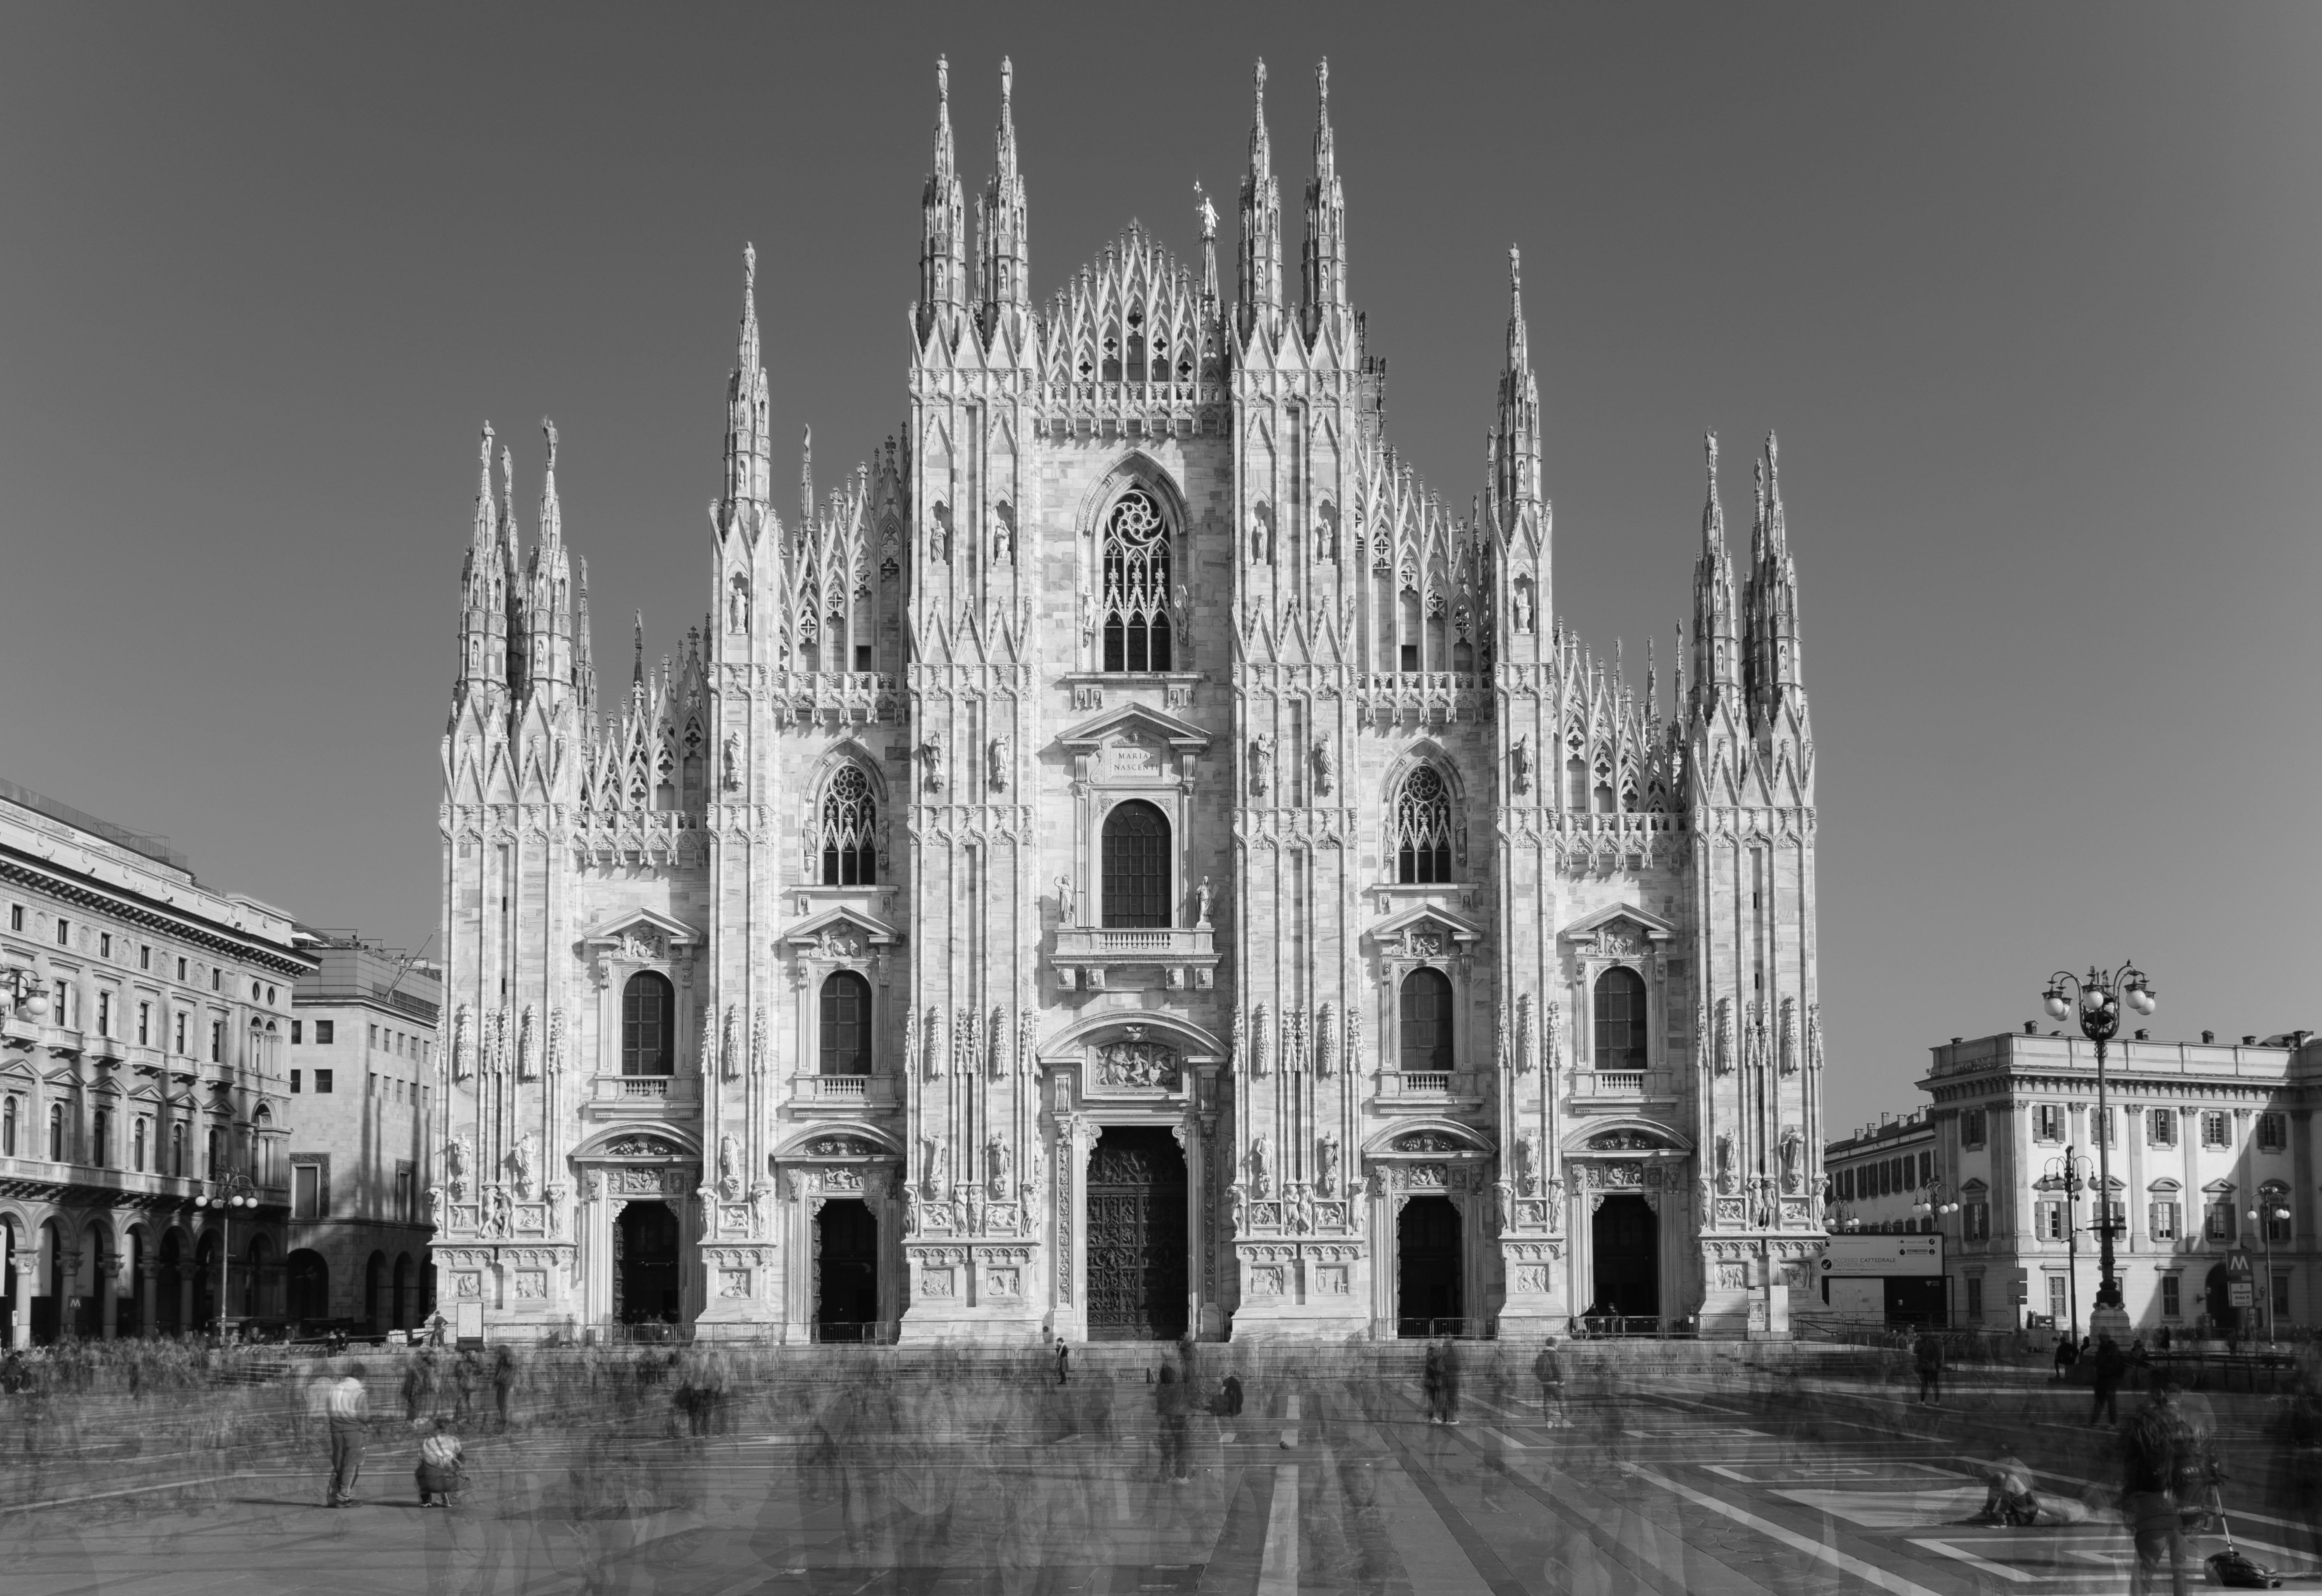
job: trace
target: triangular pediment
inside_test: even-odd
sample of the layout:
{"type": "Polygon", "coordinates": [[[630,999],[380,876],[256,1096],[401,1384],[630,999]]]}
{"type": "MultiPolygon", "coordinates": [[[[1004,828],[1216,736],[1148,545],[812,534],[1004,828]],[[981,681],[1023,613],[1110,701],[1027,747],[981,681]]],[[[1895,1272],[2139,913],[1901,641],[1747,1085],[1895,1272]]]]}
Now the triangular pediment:
{"type": "Polygon", "coordinates": [[[1059,743],[1074,751],[1092,751],[1123,735],[1132,735],[1162,741],[1179,752],[1201,752],[1213,741],[1209,732],[1187,721],[1142,704],[1128,703],[1105,710],[1059,735],[1059,743]]]}
{"type": "Polygon", "coordinates": [[[1613,905],[1595,911],[1564,926],[1559,935],[1567,941],[1617,939],[1626,937],[1641,944],[1660,944],[1672,938],[1678,929],[1671,922],[1632,905],[1613,905]]]}
{"type": "Polygon", "coordinates": [[[1422,942],[1430,935],[1446,939],[1446,944],[1478,942],[1485,932],[1481,924],[1457,913],[1434,905],[1423,904],[1412,907],[1365,930],[1364,935],[1377,944],[1403,943],[1407,948],[1415,948],[1414,937],[1422,942]]]}
{"type": "Polygon", "coordinates": [[[682,923],[654,910],[640,907],[619,911],[601,921],[580,938],[584,945],[617,944],[635,939],[656,938],[672,946],[699,944],[702,940],[700,935],[682,923]]]}
{"type": "Polygon", "coordinates": [[[846,906],[828,907],[784,932],[783,940],[794,945],[823,945],[827,937],[833,939],[833,946],[842,946],[850,939],[873,947],[900,944],[902,935],[890,925],[877,917],[846,906]]]}

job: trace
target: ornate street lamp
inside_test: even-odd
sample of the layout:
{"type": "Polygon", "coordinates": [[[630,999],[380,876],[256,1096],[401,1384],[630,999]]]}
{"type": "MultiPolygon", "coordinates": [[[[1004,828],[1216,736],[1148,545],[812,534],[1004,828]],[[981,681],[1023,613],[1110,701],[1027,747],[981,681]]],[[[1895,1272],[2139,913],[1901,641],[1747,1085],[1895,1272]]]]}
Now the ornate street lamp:
{"type": "Polygon", "coordinates": [[[2049,1016],[2061,1020],[2077,1006],[2081,1031],[2096,1046],[2098,1097],[2099,1285],[2095,1303],[2098,1309],[2121,1309],[2122,1296],[2116,1271],[2109,1163],[2111,1136],[2107,1069],[2107,1044],[2118,1029],[2122,1000],[2141,1016],[2150,1016],[2157,1005],[2157,995],[2144,972],[2127,962],[2109,972],[2092,967],[2083,978],[2066,971],[2056,972],[2043,997],[2049,1016]]]}
{"type": "Polygon", "coordinates": [[[2036,1190],[2063,1192],[2066,1204],[2064,1230],[2068,1245],[2068,1265],[2070,1334],[2076,1345],[2080,1338],[2077,1298],[2077,1200],[2079,1193],[2089,1184],[2089,1160],[2068,1147],[2064,1156],[2047,1159],[2043,1176],[2035,1184],[2036,1190]]]}
{"type": "Polygon", "coordinates": [[[217,1327],[220,1344],[226,1339],[231,1249],[230,1218],[233,1211],[244,1208],[255,1210],[260,1205],[258,1189],[246,1173],[239,1169],[230,1169],[210,1181],[213,1191],[194,1198],[194,1206],[198,1209],[217,1209],[221,1219],[220,1280],[217,1327]]]}
{"type": "Polygon", "coordinates": [[[1961,1206],[1953,1197],[1946,1182],[1934,1179],[1921,1188],[1912,1206],[1913,1213],[1933,1219],[1957,1213],[1961,1206]]]}
{"type": "Polygon", "coordinates": [[[29,966],[0,966],[0,990],[5,990],[10,1012],[21,1010],[27,1018],[38,1021],[47,1017],[51,1006],[50,999],[42,992],[38,973],[29,966]]]}
{"type": "Polygon", "coordinates": [[[2292,1217],[2290,1208],[2281,1205],[2280,1198],[2262,1190],[2260,1199],[2263,1207],[2247,1210],[2247,1218],[2259,1231],[2265,1263],[2264,1303],[2268,1346],[2272,1347],[2275,1339],[2272,1261],[2272,1226],[2277,1222],[2287,1223],[2292,1217]]]}

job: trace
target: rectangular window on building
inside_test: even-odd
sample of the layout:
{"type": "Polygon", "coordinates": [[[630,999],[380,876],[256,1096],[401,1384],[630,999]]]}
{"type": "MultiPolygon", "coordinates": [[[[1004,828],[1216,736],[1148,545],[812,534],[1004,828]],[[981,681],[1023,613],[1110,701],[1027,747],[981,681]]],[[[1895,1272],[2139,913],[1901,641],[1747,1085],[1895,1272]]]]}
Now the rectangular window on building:
{"type": "Polygon", "coordinates": [[[145,1172],[151,1121],[143,1117],[139,1117],[134,1123],[133,1150],[133,1167],[135,1172],[145,1172]]]}
{"type": "Polygon", "coordinates": [[[1921,1152],[1918,1156],[1918,1181],[1923,1185],[1933,1181],[1933,1164],[1932,1150],[1921,1152]]]}
{"type": "Polygon", "coordinates": [[[152,949],[150,944],[141,944],[139,952],[139,963],[141,971],[151,971],[152,949]]]}
{"type": "Polygon", "coordinates": [[[1975,1201],[1963,1206],[1965,1238],[1970,1241],[1988,1241],[1990,1234],[1990,1204],[1987,1201],[1975,1201]]]}
{"type": "Polygon", "coordinates": [[[2179,1218],[2178,1205],[2174,1200],[2162,1199],[2153,1201],[2151,1207],[2151,1236],[2154,1241],[2175,1241],[2179,1234],[2179,1218]]]}
{"type": "Polygon", "coordinates": [[[2161,1312],[2164,1318],[2175,1319],[2181,1317],[2181,1279],[2174,1274],[2166,1274],[2161,1277],[2161,1312]]]}
{"type": "Polygon", "coordinates": [[[303,1044],[303,1021],[294,1019],[291,1027],[291,1041],[294,1046],[303,1044]]]}
{"type": "Polygon", "coordinates": [[[2224,1148],[2231,1145],[2230,1119],[2226,1113],[2219,1111],[2205,1111],[2200,1116],[2201,1144],[2204,1148],[2224,1148]]]}
{"type": "Polygon", "coordinates": [[[2236,1236],[2235,1211],[2230,1199],[2212,1201],[2207,1207],[2206,1235],[2212,1241],[2232,1242],[2236,1236]]]}
{"type": "Polygon", "coordinates": [[[293,1163],[292,1168],[292,1219],[297,1220],[311,1220],[320,1218],[320,1168],[314,1163],[293,1163]]]}
{"type": "Polygon", "coordinates": [[[2034,1205],[2035,1236],[2042,1240],[2064,1240],[2063,1204],[2056,1201],[2043,1200],[2034,1205]]]}
{"type": "Polygon", "coordinates": [[[2174,1146],[2177,1139],[2177,1117],[2175,1109],[2157,1108],[2149,1111],[2146,1117],[2148,1145],[2159,1147],[2174,1146]]]}
{"type": "Polygon", "coordinates": [[[215,991],[222,990],[222,970],[216,967],[213,967],[210,973],[211,977],[211,990],[215,991]]]}
{"type": "Polygon", "coordinates": [[[398,1170],[396,1177],[396,1194],[397,1218],[405,1222],[412,1222],[416,1218],[414,1202],[415,1173],[409,1167],[404,1167],[398,1170]]]}
{"type": "Polygon", "coordinates": [[[108,1167],[110,1160],[109,1133],[111,1115],[109,1109],[96,1108],[92,1114],[92,1137],[93,1163],[99,1167],[108,1167]]]}
{"type": "Polygon", "coordinates": [[[2049,1317],[2060,1327],[2068,1325],[2070,1313],[2069,1283],[2062,1275],[2051,1274],[2047,1277],[2049,1317]]]}
{"type": "Polygon", "coordinates": [[[378,1033],[379,1029],[376,1024],[367,1025],[367,1044],[375,1049],[379,1044],[378,1033]]]}
{"type": "Polygon", "coordinates": [[[1970,1149],[1983,1147],[1986,1138],[1985,1112],[1982,1108],[1971,1108],[1961,1111],[1960,1123],[1962,1145],[1970,1149]]]}
{"type": "Polygon", "coordinates": [[[182,983],[187,980],[187,959],[179,956],[176,961],[176,980],[182,983]]]}
{"type": "Polygon", "coordinates": [[[317,1094],[331,1094],[334,1089],[334,1072],[326,1069],[316,1069],[314,1073],[315,1090],[317,1094]]]}
{"type": "Polygon", "coordinates": [[[2290,1298],[2290,1278],[2287,1273],[2274,1273],[2272,1278],[2272,1318],[2277,1323],[2289,1318],[2291,1310],[2290,1298]]]}
{"type": "Polygon", "coordinates": [[[10,917],[10,930],[20,935],[23,930],[23,909],[22,905],[11,905],[9,912],[10,917]]]}
{"type": "Polygon", "coordinates": [[[138,1006],[137,1030],[137,1044],[142,1046],[151,1046],[151,1006],[150,1002],[141,1001],[138,1006]]]}
{"type": "Polygon", "coordinates": [[[209,1059],[214,1063],[224,1063],[224,1022],[221,1019],[215,1019],[211,1022],[209,1059]]]}
{"type": "Polygon", "coordinates": [[[2043,1143],[2056,1143],[2062,1141],[2062,1109],[2060,1105],[2049,1104],[2034,1105],[2033,1113],[2034,1140],[2043,1143]]]}
{"type": "Polygon", "coordinates": [[[182,1011],[174,1016],[174,1051],[182,1056],[187,1051],[187,1017],[182,1011]]]}
{"type": "Polygon", "coordinates": [[[1969,1276],[1966,1280],[1966,1318],[1971,1324],[1980,1324],[1983,1318],[1983,1279],[1979,1276],[1969,1276]]]}
{"type": "Polygon", "coordinates": [[[96,1026],[97,1035],[101,1036],[110,1036],[112,1032],[112,992],[101,990],[97,996],[96,1026]]]}
{"type": "Polygon", "coordinates": [[[294,1067],[289,1072],[289,1089],[292,1093],[297,1094],[301,1092],[302,1070],[294,1067]]]}
{"type": "Polygon", "coordinates": [[[334,1021],[319,1019],[315,1024],[315,1043],[319,1045],[332,1044],[334,1040],[334,1021]]]}
{"type": "Polygon", "coordinates": [[[111,933],[99,933],[99,957],[109,961],[113,954],[111,933]]]}
{"type": "Polygon", "coordinates": [[[2277,1213],[2288,1212],[2285,1195],[2268,1193],[2262,1197],[2260,1207],[2265,1216],[2263,1226],[2265,1240],[2272,1245],[2285,1245],[2292,1240],[2292,1219],[2275,1218],[2277,1213]]]}
{"type": "Polygon", "coordinates": [[[2283,1113],[2268,1111],[2258,1115],[2256,1132],[2256,1143],[2260,1151],[2281,1152],[2287,1148],[2287,1117],[2283,1113]]]}
{"type": "Polygon", "coordinates": [[[59,916],[55,924],[55,940],[57,944],[60,946],[69,945],[69,921],[66,918],[59,916]]]}

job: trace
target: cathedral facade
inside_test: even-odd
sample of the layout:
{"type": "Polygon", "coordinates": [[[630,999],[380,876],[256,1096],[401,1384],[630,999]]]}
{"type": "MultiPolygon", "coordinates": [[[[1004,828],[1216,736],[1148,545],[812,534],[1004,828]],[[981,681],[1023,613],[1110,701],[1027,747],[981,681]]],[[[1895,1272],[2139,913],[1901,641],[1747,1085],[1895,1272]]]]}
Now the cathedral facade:
{"type": "Polygon", "coordinates": [[[969,221],[944,87],[928,181],[905,427],[831,491],[776,492],[750,259],[699,628],[650,670],[641,628],[626,691],[599,700],[585,585],[562,542],[552,427],[533,545],[523,553],[511,461],[485,435],[441,807],[447,1035],[438,1068],[437,1299],[462,1326],[516,1336],[650,1322],[830,1338],[1239,1337],[1554,1331],[1586,1310],[1740,1330],[1754,1291],[1809,1255],[1823,1234],[1813,766],[1777,461],[1767,444],[1746,572],[1726,552],[1714,439],[1691,622],[1670,675],[1632,686],[1555,621],[1538,400],[1515,269],[1487,483],[1465,519],[1424,488],[1385,437],[1385,370],[1348,296],[1348,225],[1322,75],[1299,257],[1289,259],[1260,72],[1229,286],[1206,199],[1190,265],[1135,226],[1043,305],[1031,298],[1027,201],[1004,65],[996,168],[969,221]]]}

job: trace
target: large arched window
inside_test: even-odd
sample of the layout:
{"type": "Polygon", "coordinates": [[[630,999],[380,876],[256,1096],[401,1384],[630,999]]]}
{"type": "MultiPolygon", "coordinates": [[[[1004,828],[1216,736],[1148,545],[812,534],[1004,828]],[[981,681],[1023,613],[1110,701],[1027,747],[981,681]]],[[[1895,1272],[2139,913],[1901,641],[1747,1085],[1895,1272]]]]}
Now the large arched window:
{"type": "Polygon", "coordinates": [[[851,762],[835,772],[824,796],[819,821],[823,886],[873,885],[876,880],[876,807],[867,775],[851,762]]]}
{"type": "Polygon", "coordinates": [[[1644,981],[1634,970],[1616,966],[1603,972],[1595,986],[1595,1065],[1598,1071],[1643,1071],[1646,1067],[1647,994],[1644,981]]]}
{"type": "Polygon", "coordinates": [[[1453,994],[1449,980],[1439,971],[1422,968],[1407,975],[1401,986],[1400,1059],[1402,1072],[1449,1072],[1453,1067],[1453,994]]]}
{"type": "Polygon", "coordinates": [[[1395,857],[1396,879],[1402,884],[1444,884],[1451,880],[1451,832],[1449,792],[1441,774],[1431,765],[1422,764],[1406,778],[1396,798],[1392,822],[1392,847],[1395,857]]]}
{"type": "Polygon", "coordinates": [[[855,1076],[871,1074],[870,1026],[871,997],[868,982],[858,973],[844,971],[830,975],[822,985],[819,1002],[819,1069],[822,1075],[855,1076]]]}
{"type": "Polygon", "coordinates": [[[674,1073],[675,1008],[673,990],[666,978],[654,971],[643,971],[629,977],[623,992],[621,1072],[624,1075],[669,1075],[674,1073]]]}
{"type": "Polygon", "coordinates": [[[1107,927],[1166,927],[1170,923],[1170,825],[1165,815],[1151,803],[1133,799],[1117,806],[1105,819],[1102,835],[1102,925],[1107,927]]]}
{"type": "Polygon", "coordinates": [[[1117,672],[1166,671],[1174,668],[1170,615],[1171,544],[1169,524],[1156,495],[1143,487],[1133,487],[1115,502],[1107,518],[1102,543],[1103,670],[1117,672]]]}

